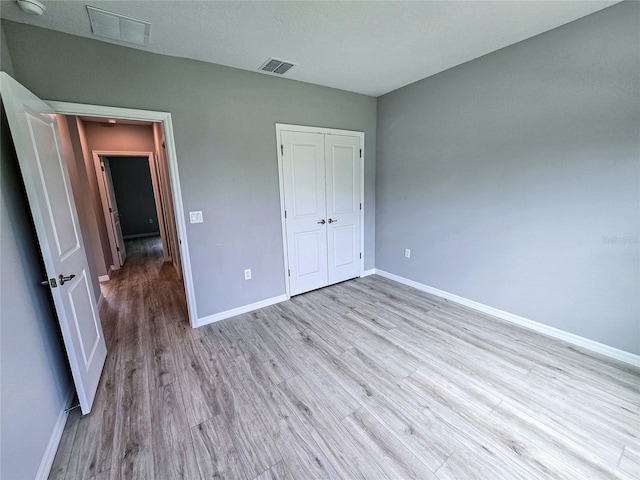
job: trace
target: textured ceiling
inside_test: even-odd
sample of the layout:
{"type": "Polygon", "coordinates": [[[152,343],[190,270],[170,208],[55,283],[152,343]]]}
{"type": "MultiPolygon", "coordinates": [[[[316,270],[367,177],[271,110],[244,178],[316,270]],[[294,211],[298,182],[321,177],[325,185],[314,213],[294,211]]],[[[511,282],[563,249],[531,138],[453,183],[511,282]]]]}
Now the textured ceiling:
{"type": "MultiPolygon", "coordinates": [[[[286,78],[377,96],[574,20],[616,3],[617,1],[580,0],[564,1],[394,1],[390,2],[352,1],[329,2],[311,1],[282,2],[260,1],[144,1],[90,0],[89,5],[152,22],[149,47],[131,47],[168,55],[189,58],[254,71],[270,56],[297,63],[287,74],[286,78]]],[[[46,13],[40,17],[23,14],[13,0],[1,0],[0,16],[5,19],[105,41],[92,35],[85,1],[40,0],[48,7],[46,13]]]]}

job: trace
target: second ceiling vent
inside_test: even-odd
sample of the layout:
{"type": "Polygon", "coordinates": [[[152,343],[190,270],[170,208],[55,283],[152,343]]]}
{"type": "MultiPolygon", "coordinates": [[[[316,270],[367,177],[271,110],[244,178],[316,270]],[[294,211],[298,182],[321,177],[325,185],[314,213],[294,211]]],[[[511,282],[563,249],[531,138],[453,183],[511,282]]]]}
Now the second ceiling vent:
{"type": "Polygon", "coordinates": [[[295,64],[281,60],[270,58],[265,62],[263,63],[259,70],[270,73],[282,75],[295,66],[295,64]]]}

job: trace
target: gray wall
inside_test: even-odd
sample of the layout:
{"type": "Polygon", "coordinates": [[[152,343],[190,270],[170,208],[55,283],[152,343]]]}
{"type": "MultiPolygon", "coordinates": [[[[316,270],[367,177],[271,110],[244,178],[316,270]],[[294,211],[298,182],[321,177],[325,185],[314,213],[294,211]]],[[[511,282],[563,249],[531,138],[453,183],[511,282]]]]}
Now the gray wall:
{"type": "Polygon", "coordinates": [[[159,234],[158,222],[153,187],[148,157],[108,157],[110,165],[116,200],[120,214],[122,232],[124,237],[148,234],[159,234]]]}
{"type": "MultiPolygon", "coordinates": [[[[38,284],[46,277],[35,235],[13,146],[3,111],[0,136],[0,244],[1,258],[0,281],[0,425],[0,477],[6,479],[33,479],[36,474],[57,420],[66,405],[66,395],[70,387],[70,378],[49,290],[38,284]]],[[[12,74],[12,68],[9,55],[5,48],[6,42],[3,34],[0,42],[2,70],[12,74]]]]}
{"type": "Polygon", "coordinates": [[[639,176],[640,76],[639,54],[640,3],[624,2],[559,28],[382,96],[378,102],[376,206],[376,268],[633,353],[640,354],[639,253],[639,176]],[[403,259],[404,249],[411,248],[411,259],[403,259]]]}
{"type": "Polygon", "coordinates": [[[187,226],[198,314],[202,317],[285,293],[275,132],[276,122],[365,131],[365,269],[374,268],[374,210],[376,101],[371,97],[201,62],[158,55],[6,21],[4,27],[18,80],[40,97],[46,99],[165,111],[172,112],[185,212],[202,209],[205,223],[187,226]],[[244,268],[253,269],[253,280],[245,281],[243,275],[244,268]]]}

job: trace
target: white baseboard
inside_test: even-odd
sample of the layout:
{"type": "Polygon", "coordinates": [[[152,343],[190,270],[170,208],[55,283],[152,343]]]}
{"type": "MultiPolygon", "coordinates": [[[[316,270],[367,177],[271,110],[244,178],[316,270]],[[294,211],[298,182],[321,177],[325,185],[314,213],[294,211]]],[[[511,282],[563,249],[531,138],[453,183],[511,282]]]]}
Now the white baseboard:
{"type": "Polygon", "coordinates": [[[249,312],[272,305],[288,300],[287,295],[281,295],[257,302],[232,309],[208,316],[197,319],[195,323],[196,328],[238,315],[249,312]]]}
{"type": "Polygon", "coordinates": [[[183,273],[178,266],[178,264],[174,261],[172,261],[172,264],[176,272],[179,279],[179,280],[183,281],[183,273]]]}
{"type": "Polygon", "coordinates": [[[394,281],[443,298],[504,320],[583,348],[591,351],[640,368],[640,356],[567,332],[514,314],[509,313],[451,293],[381,270],[375,269],[376,274],[394,281]]]}
{"type": "Polygon", "coordinates": [[[375,268],[373,269],[366,270],[362,273],[361,277],[365,277],[368,276],[373,275],[376,273],[376,269],[375,268]]]}
{"type": "Polygon", "coordinates": [[[99,281],[100,282],[104,282],[109,281],[112,273],[114,269],[114,265],[111,265],[106,275],[101,275],[98,277],[99,281]]]}
{"type": "Polygon", "coordinates": [[[97,303],[97,307],[96,307],[98,311],[99,312],[105,300],[105,298],[102,293],[101,293],[97,303]]]}
{"type": "Polygon", "coordinates": [[[68,415],[67,409],[71,404],[75,391],[73,384],[70,384],[66,399],[65,406],[59,414],[50,437],[46,450],[41,460],[39,468],[36,475],[36,480],[46,480],[50,473],[58,447],[60,443],[68,415]]]}

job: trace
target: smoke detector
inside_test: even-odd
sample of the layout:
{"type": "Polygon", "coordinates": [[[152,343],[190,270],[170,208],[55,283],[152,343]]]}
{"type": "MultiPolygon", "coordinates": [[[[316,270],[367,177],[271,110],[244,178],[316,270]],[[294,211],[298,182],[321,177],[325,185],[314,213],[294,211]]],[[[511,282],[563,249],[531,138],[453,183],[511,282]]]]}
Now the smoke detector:
{"type": "Polygon", "coordinates": [[[270,57],[270,58],[260,66],[259,71],[281,75],[285,74],[288,71],[296,65],[294,63],[288,62],[270,57]]]}
{"type": "Polygon", "coordinates": [[[40,2],[36,0],[17,0],[16,2],[18,6],[23,12],[34,15],[42,15],[46,11],[46,7],[40,2]]]}
{"type": "Polygon", "coordinates": [[[94,35],[131,44],[143,46],[147,46],[149,41],[150,28],[151,24],[148,22],[86,5],[92,29],[94,35]]]}

